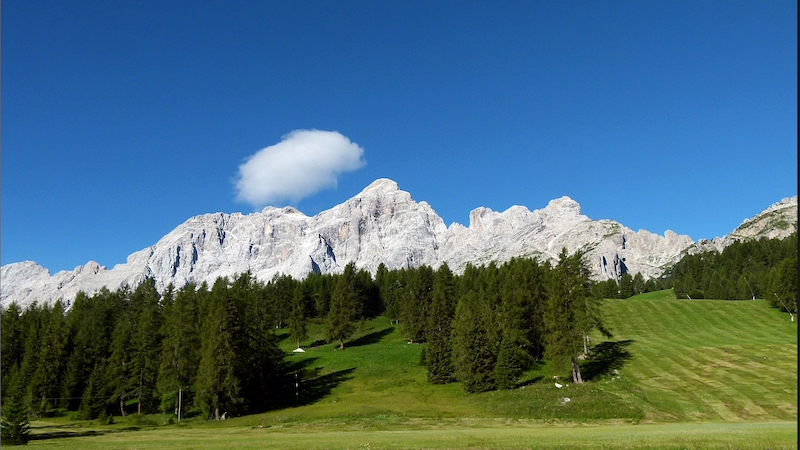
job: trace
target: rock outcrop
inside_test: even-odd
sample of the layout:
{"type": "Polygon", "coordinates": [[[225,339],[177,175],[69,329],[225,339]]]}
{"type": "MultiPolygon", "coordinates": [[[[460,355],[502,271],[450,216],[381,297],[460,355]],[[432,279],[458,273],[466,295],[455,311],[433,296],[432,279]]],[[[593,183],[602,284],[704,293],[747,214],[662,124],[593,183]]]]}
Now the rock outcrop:
{"type": "MultiPolygon", "coordinates": [[[[472,210],[468,227],[455,223],[448,228],[427,202],[416,202],[392,180],[379,179],[345,202],[310,218],[292,207],[280,208],[268,207],[258,213],[209,214],[193,217],[177,227],[152,246],[130,255],[126,262],[108,270],[94,262],[50,276],[48,271],[32,262],[15,263],[1,267],[0,301],[4,304],[15,302],[25,305],[33,301],[52,302],[58,299],[70,300],[81,290],[90,294],[103,287],[113,290],[125,285],[134,286],[151,277],[155,279],[157,288],[161,290],[171,283],[179,287],[191,281],[212,283],[216,278],[249,271],[263,281],[279,273],[302,279],[310,272],[340,273],[349,262],[374,273],[382,262],[389,269],[427,265],[438,267],[444,262],[459,273],[469,264],[502,263],[514,257],[535,257],[553,261],[564,246],[571,252],[585,250],[597,280],[620,277],[624,273],[641,273],[646,277],[659,276],[665,266],[678,260],[687,249],[697,247],[689,237],[668,231],[662,236],[643,230],[635,232],[611,220],[592,220],[581,214],[580,205],[568,197],[552,200],[544,209],[531,211],[519,205],[500,213],[483,207],[472,210]]],[[[775,205],[761,214],[773,214],[765,219],[755,218],[736,229],[740,231],[781,227],[784,208],[775,205]]],[[[794,224],[796,220],[797,201],[795,196],[794,201],[794,224]]]]}
{"type": "Polygon", "coordinates": [[[686,249],[687,253],[693,254],[712,250],[721,251],[733,242],[747,240],[764,238],[771,239],[783,239],[789,236],[797,229],[798,213],[798,196],[785,198],[778,202],[771,205],[765,210],[751,218],[747,218],[734,230],[729,234],[723,237],[716,237],[710,240],[700,240],[695,244],[686,249]]]}

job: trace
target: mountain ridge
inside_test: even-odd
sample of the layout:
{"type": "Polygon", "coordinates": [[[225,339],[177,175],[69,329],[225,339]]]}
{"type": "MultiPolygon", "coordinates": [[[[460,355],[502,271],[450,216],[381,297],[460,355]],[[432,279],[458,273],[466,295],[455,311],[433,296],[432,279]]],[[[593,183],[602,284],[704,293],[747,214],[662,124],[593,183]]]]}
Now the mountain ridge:
{"type": "MultiPolygon", "coordinates": [[[[103,287],[113,290],[126,285],[133,287],[150,277],[155,278],[157,288],[162,291],[171,283],[178,287],[190,282],[214,281],[218,276],[229,276],[248,271],[264,281],[280,273],[303,279],[309,272],[340,273],[348,262],[374,273],[382,262],[389,269],[427,265],[437,267],[446,262],[457,273],[470,264],[502,263],[514,257],[534,257],[554,261],[563,246],[569,251],[584,250],[596,279],[618,278],[624,273],[641,273],[647,278],[660,275],[666,265],[676,262],[686,252],[723,247],[733,240],[702,241],[695,243],[689,237],[667,230],[663,236],[644,230],[634,231],[613,220],[593,220],[582,214],[580,204],[566,196],[551,200],[546,207],[532,211],[524,206],[513,206],[500,213],[481,206],[472,210],[468,227],[454,222],[448,228],[427,201],[416,202],[391,179],[377,179],[349,200],[310,217],[292,207],[268,207],[250,214],[218,212],[191,217],[150,246],[131,254],[126,262],[109,269],[92,261],[71,271],[61,271],[51,276],[48,270],[30,261],[9,264],[1,268],[0,303],[17,302],[23,306],[35,300],[48,303],[61,299],[70,300],[80,291],[91,293],[103,287]]],[[[797,196],[777,203],[740,226],[750,223],[748,236],[755,236],[771,224],[782,223],[793,209],[796,224],[797,196]],[[764,214],[770,215],[771,221],[759,218],[764,214]]]]}

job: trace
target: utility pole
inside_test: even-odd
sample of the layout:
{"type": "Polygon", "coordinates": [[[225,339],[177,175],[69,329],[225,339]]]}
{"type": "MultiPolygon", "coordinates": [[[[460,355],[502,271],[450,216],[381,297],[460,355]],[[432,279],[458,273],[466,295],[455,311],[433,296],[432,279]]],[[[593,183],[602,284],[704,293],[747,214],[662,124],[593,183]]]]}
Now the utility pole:
{"type": "Polygon", "coordinates": [[[179,422],[181,419],[181,406],[182,394],[182,390],[183,389],[179,388],[179,394],[178,411],[178,415],[177,416],[179,422]]]}

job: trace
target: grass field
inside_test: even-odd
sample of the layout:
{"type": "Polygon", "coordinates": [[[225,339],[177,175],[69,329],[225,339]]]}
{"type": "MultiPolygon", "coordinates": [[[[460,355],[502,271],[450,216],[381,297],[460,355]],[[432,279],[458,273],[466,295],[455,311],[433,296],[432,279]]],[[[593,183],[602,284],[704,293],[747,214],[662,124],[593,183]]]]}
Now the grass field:
{"type": "MultiPolygon", "coordinates": [[[[527,371],[518,389],[471,395],[464,393],[459,383],[442,386],[427,384],[425,369],[418,364],[421,346],[408,344],[396,327],[383,317],[363,323],[354,340],[342,351],[332,344],[316,345],[322,331],[319,325],[310,327],[312,337],[304,354],[293,354],[286,359],[304,376],[294,407],[214,423],[191,419],[165,426],[169,416],[150,416],[143,420],[119,420],[113,425],[71,421],[65,416],[33,423],[36,440],[30,444],[62,448],[569,448],[797,448],[797,324],[762,301],[676,300],[670,291],[664,291],[622,300],[607,300],[607,320],[615,337],[597,342],[595,359],[581,364],[588,383],[555,388],[553,377],[567,378],[543,363],[527,371]]],[[[284,340],[281,347],[291,351],[293,344],[284,340]]]]}

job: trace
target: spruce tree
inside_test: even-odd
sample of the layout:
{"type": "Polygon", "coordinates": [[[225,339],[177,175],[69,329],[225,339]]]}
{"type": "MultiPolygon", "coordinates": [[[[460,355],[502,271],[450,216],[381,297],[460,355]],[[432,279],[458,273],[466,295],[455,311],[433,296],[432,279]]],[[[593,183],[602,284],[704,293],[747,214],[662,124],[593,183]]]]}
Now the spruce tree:
{"type": "Polygon", "coordinates": [[[24,390],[19,382],[10,381],[9,395],[3,405],[2,418],[0,422],[0,441],[5,445],[23,445],[27,444],[30,438],[30,433],[29,410],[25,403],[24,394],[24,390]]]}
{"type": "Polygon", "coordinates": [[[47,307],[42,310],[42,328],[38,351],[37,366],[32,378],[28,384],[35,410],[43,413],[57,406],[53,401],[60,396],[61,379],[65,362],[66,327],[64,319],[64,309],[61,301],[57,301],[52,307],[47,307]]]}
{"type": "Polygon", "coordinates": [[[634,295],[641,294],[645,292],[645,281],[643,276],[641,272],[638,272],[633,278],[633,291],[634,295]]]}
{"type": "Polygon", "coordinates": [[[496,353],[491,341],[489,321],[491,316],[487,306],[474,291],[470,291],[461,298],[458,304],[453,322],[452,334],[455,367],[458,378],[463,381],[465,390],[472,393],[488,391],[495,388],[495,375],[496,353]]]}
{"type": "Polygon", "coordinates": [[[193,398],[192,391],[199,363],[200,337],[198,309],[196,287],[195,283],[189,283],[179,290],[172,302],[165,302],[162,330],[161,358],[157,386],[161,396],[161,409],[165,412],[171,409],[177,411],[178,392],[181,391],[181,400],[184,406],[189,404],[193,398]]]}
{"type": "Polygon", "coordinates": [[[132,356],[131,335],[134,329],[129,306],[126,302],[124,309],[115,326],[110,345],[111,353],[105,368],[105,377],[104,384],[108,389],[111,397],[111,401],[118,402],[120,414],[126,416],[125,404],[134,390],[135,382],[135,375],[131,361],[132,356]]]}
{"type": "Polygon", "coordinates": [[[96,418],[103,412],[104,408],[102,385],[102,368],[95,366],[90,375],[83,393],[78,413],[78,418],[85,420],[91,420],[96,418]]]}
{"type": "MultiPolygon", "coordinates": [[[[40,353],[41,338],[43,333],[43,309],[34,301],[27,309],[23,315],[23,328],[25,335],[24,351],[18,374],[19,377],[17,383],[24,392],[26,398],[28,398],[30,393],[29,384],[38,368],[38,361],[40,353]]],[[[35,414],[35,410],[30,412],[35,414]]]]}
{"type": "Polygon", "coordinates": [[[508,338],[503,340],[498,353],[495,371],[495,377],[497,388],[502,389],[511,389],[515,387],[523,372],[523,362],[525,358],[517,344],[513,338],[508,338]]]}
{"type": "Polygon", "coordinates": [[[295,289],[292,304],[292,309],[289,318],[289,322],[290,340],[297,342],[297,348],[300,348],[300,341],[307,338],[306,321],[306,305],[308,302],[308,296],[302,284],[298,284],[295,289]]]}
{"type": "Polygon", "coordinates": [[[405,291],[401,306],[401,322],[405,333],[409,338],[411,342],[424,342],[426,339],[426,335],[434,274],[433,270],[428,266],[423,265],[416,269],[408,271],[408,280],[406,284],[405,291]]]}
{"type": "Polygon", "coordinates": [[[533,331],[539,325],[534,323],[535,313],[533,295],[537,288],[529,278],[533,275],[533,271],[528,271],[523,261],[514,259],[501,267],[500,273],[501,283],[501,297],[496,314],[500,339],[498,346],[498,358],[495,374],[498,389],[512,389],[517,383],[527,362],[531,357],[531,352],[538,351],[533,346],[531,338],[538,340],[541,331],[533,331]]]}
{"type": "Polygon", "coordinates": [[[239,331],[236,307],[228,291],[228,279],[218,278],[210,293],[207,316],[202,329],[201,356],[196,382],[196,402],[201,408],[205,416],[219,420],[221,413],[234,408],[243,401],[240,395],[241,383],[236,370],[238,359],[234,342],[239,331]]]}
{"type": "Polygon", "coordinates": [[[452,345],[451,338],[453,317],[455,313],[455,287],[454,276],[445,262],[437,271],[434,279],[432,297],[428,319],[428,346],[424,354],[429,381],[438,384],[448,383],[455,379],[455,371],[452,360],[452,345]]]}
{"type": "MultiPolygon", "coordinates": [[[[24,354],[24,341],[25,337],[21,315],[23,310],[16,303],[12,303],[6,307],[0,306],[0,353],[3,357],[0,361],[0,372],[5,376],[11,373],[12,367],[16,366],[18,371],[24,354]]],[[[7,391],[8,383],[2,383],[2,396],[5,397],[8,395],[7,391]]]]}
{"type": "Polygon", "coordinates": [[[553,361],[557,367],[570,366],[574,383],[583,383],[577,357],[586,350],[586,339],[591,329],[597,328],[609,337],[610,334],[603,324],[599,301],[593,297],[588,267],[581,252],[577,252],[570,256],[564,247],[559,255],[559,261],[552,271],[548,285],[548,300],[545,312],[545,321],[547,329],[545,357],[553,361]]]}
{"type": "Polygon", "coordinates": [[[342,276],[336,283],[330,302],[329,312],[325,326],[326,336],[329,342],[338,341],[340,349],[344,349],[344,341],[352,335],[355,329],[354,322],[356,318],[356,311],[355,297],[352,285],[346,276],[342,276]]]}
{"type": "Polygon", "coordinates": [[[131,303],[131,307],[134,312],[134,325],[131,343],[131,371],[134,378],[135,394],[137,398],[137,414],[141,415],[144,409],[145,414],[154,403],[157,377],[161,352],[161,342],[160,331],[162,318],[158,292],[155,288],[155,283],[154,279],[148,279],[137,287],[133,293],[131,303]]]}
{"type": "Polygon", "coordinates": [[[626,299],[634,295],[634,288],[633,277],[629,273],[625,273],[621,275],[619,283],[619,294],[621,299],[626,299]]]}

